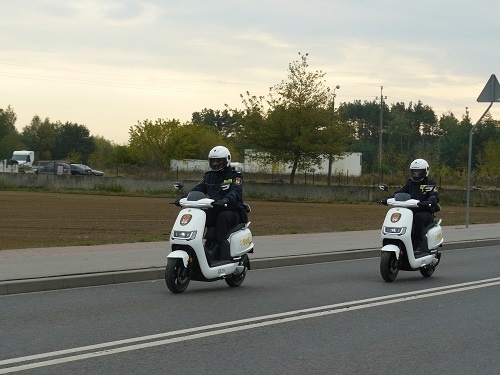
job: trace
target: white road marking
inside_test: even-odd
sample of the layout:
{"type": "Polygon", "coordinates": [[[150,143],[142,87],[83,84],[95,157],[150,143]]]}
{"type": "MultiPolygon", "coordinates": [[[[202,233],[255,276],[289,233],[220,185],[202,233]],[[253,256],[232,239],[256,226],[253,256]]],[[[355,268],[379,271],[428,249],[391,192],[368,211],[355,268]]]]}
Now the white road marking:
{"type": "Polygon", "coordinates": [[[0,369],[0,374],[4,374],[31,369],[98,357],[187,341],[213,336],[301,320],[353,311],[385,305],[410,301],[493,286],[500,285],[500,277],[452,285],[384,296],[340,303],[244,319],[203,326],[122,340],[39,354],[9,359],[0,361],[0,366],[25,362],[31,362],[24,364],[0,369]],[[41,361],[37,360],[52,357],[61,357],[41,361]]]}

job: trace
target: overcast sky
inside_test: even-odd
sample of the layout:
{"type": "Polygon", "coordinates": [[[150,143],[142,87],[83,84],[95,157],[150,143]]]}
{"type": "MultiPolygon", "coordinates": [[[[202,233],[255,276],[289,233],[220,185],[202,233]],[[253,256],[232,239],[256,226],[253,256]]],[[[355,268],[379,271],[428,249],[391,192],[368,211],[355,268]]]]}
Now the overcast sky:
{"type": "MultiPolygon", "coordinates": [[[[182,122],[189,121],[192,113],[206,108],[223,110],[226,103],[232,108],[243,108],[239,94],[266,95],[270,87],[286,79],[289,62],[299,59],[298,52],[309,53],[309,71],[323,70],[328,87],[341,86],[336,91],[336,103],[379,98],[381,85],[387,103],[420,101],[432,107],[438,116],[451,110],[460,120],[468,107],[473,122],[477,121],[489,104],[475,102],[492,74],[500,78],[500,2],[495,0],[422,0],[418,2],[395,0],[289,0],[285,1],[191,0],[0,0],[0,109],[11,105],[18,118],[15,126],[21,131],[35,115],[55,121],[70,122],[86,125],[91,133],[123,145],[128,143],[128,128],[146,119],[178,119],[182,122]]],[[[492,106],[493,117],[500,121],[500,102],[492,106]]]]}

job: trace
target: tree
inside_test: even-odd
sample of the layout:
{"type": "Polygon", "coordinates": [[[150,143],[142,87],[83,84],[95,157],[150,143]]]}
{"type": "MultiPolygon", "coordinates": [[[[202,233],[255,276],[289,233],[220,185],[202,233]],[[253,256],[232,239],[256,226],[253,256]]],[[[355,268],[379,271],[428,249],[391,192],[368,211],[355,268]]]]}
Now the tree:
{"type": "Polygon", "coordinates": [[[20,139],[19,134],[11,133],[0,139],[0,160],[6,159],[10,159],[12,157],[13,151],[26,149],[25,145],[20,139]]]}
{"type": "Polygon", "coordinates": [[[225,138],[229,138],[234,136],[237,126],[237,122],[228,109],[222,110],[216,110],[204,108],[201,112],[192,112],[192,125],[200,125],[213,126],[217,131],[220,134],[225,138]]]}
{"type": "Polygon", "coordinates": [[[441,158],[444,163],[454,169],[463,171],[467,170],[468,160],[468,147],[469,133],[472,126],[466,117],[461,123],[452,113],[442,115],[439,121],[439,126],[444,135],[440,139],[440,146],[439,144],[441,158]]]}
{"type": "Polygon", "coordinates": [[[93,136],[94,148],[94,152],[89,156],[88,163],[94,168],[99,168],[110,167],[112,163],[112,158],[115,146],[113,143],[100,136],[93,136]]]}
{"type": "Polygon", "coordinates": [[[479,167],[480,173],[484,175],[495,176],[500,176],[500,139],[489,139],[485,144],[485,146],[479,158],[479,167]]]}
{"type": "Polygon", "coordinates": [[[435,114],[431,107],[427,105],[424,105],[419,99],[418,104],[414,105],[410,102],[408,110],[412,112],[411,121],[412,125],[410,125],[415,131],[417,134],[421,135],[423,140],[429,139],[438,134],[439,131],[437,119],[435,114]]]}
{"type": "Polygon", "coordinates": [[[169,163],[172,156],[169,140],[173,131],[182,125],[177,119],[167,120],[157,119],[154,124],[151,120],[146,120],[134,126],[130,127],[129,132],[129,149],[131,157],[140,164],[148,164],[157,167],[169,167],[169,163]]]}
{"type": "Polygon", "coordinates": [[[57,159],[66,159],[71,158],[71,155],[80,156],[83,163],[87,163],[88,159],[94,150],[95,146],[92,137],[90,136],[90,132],[86,126],[67,122],[63,124],[59,123],[55,124],[55,148],[52,156],[57,159]]]}
{"type": "Polygon", "coordinates": [[[14,112],[10,105],[9,105],[6,110],[0,108],[0,139],[11,133],[16,133],[17,131],[15,127],[15,123],[17,119],[17,115],[14,112]]]}
{"type": "Polygon", "coordinates": [[[177,120],[165,120],[159,119],[153,123],[147,119],[135,126],[130,128],[129,148],[129,152],[132,158],[139,164],[147,164],[159,167],[170,168],[170,159],[177,159],[188,158],[197,159],[206,159],[210,149],[217,145],[225,145],[226,143],[214,127],[202,125],[182,124],[177,120]]]}
{"type": "MultiPolygon", "coordinates": [[[[207,159],[209,152],[214,146],[223,145],[232,150],[232,148],[220,133],[219,133],[211,126],[186,124],[173,133],[171,138],[172,148],[172,157],[178,159],[182,158],[189,159],[207,159]]],[[[233,158],[233,160],[236,160],[238,153],[231,150],[233,158]]]]}
{"type": "Polygon", "coordinates": [[[325,86],[323,79],[325,75],[322,71],[308,72],[307,54],[299,53],[300,59],[289,64],[287,79],[270,88],[268,98],[251,96],[248,92],[246,98],[242,95],[242,100],[247,110],[242,117],[243,125],[242,133],[248,143],[260,153],[260,157],[271,163],[276,162],[291,165],[290,184],[294,183],[295,175],[298,169],[306,169],[313,164],[319,165],[321,155],[327,154],[325,143],[321,141],[321,133],[331,121],[331,113],[327,111],[329,107],[330,90],[325,86]]]}
{"type": "Polygon", "coordinates": [[[332,167],[331,163],[335,161],[335,159],[340,157],[349,147],[351,145],[354,138],[354,128],[345,122],[341,122],[333,118],[332,123],[328,125],[320,131],[320,139],[324,152],[323,156],[329,160],[329,164],[327,178],[328,185],[330,186],[331,182],[332,167]]]}
{"type": "MultiPolygon", "coordinates": [[[[364,171],[374,171],[377,167],[379,143],[380,119],[380,104],[374,101],[368,102],[369,101],[362,102],[357,100],[352,103],[340,103],[338,111],[340,121],[344,122],[353,129],[354,135],[354,139],[349,149],[350,151],[359,152],[363,154],[362,162],[364,171]]],[[[389,110],[384,101],[383,112],[383,118],[387,123],[388,113],[389,110]]]]}
{"type": "Polygon", "coordinates": [[[15,127],[15,123],[17,119],[17,116],[14,112],[10,105],[9,105],[6,110],[0,108],[0,159],[6,159],[11,157],[14,150],[24,147],[23,143],[22,143],[18,132],[15,127]]]}
{"type": "MultiPolygon", "coordinates": [[[[351,125],[355,130],[355,138],[358,140],[365,140],[369,139],[378,142],[380,125],[380,104],[375,101],[361,103],[361,100],[356,100],[352,103],[344,103],[340,104],[338,112],[341,119],[351,125]]],[[[384,101],[383,114],[383,119],[387,119],[388,109],[384,101]]]]}
{"type": "Polygon", "coordinates": [[[408,151],[411,145],[412,132],[410,128],[410,121],[408,113],[404,107],[404,103],[397,103],[395,106],[393,103],[391,110],[388,123],[388,127],[386,131],[386,142],[387,144],[400,152],[408,151]]]}
{"type": "Polygon", "coordinates": [[[113,149],[110,160],[111,165],[112,164],[127,164],[132,165],[136,163],[136,160],[132,157],[129,146],[122,145],[118,145],[113,148],[113,149]]]}
{"type": "Polygon", "coordinates": [[[39,160],[48,160],[52,159],[53,152],[56,144],[55,127],[47,117],[43,122],[39,116],[34,116],[30,124],[23,128],[22,135],[24,141],[29,149],[35,151],[35,157],[39,160]]]}

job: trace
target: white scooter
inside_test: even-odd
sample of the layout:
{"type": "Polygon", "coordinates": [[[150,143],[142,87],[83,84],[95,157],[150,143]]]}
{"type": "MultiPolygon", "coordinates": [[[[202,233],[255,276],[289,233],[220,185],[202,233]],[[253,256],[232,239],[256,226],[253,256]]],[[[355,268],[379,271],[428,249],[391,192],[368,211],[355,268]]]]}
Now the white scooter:
{"type": "MultiPolygon", "coordinates": [[[[212,228],[206,228],[206,210],[212,208],[213,199],[208,198],[201,192],[194,191],[189,193],[187,197],[180,200],[179,203],[183,208],[178,215],[170,235],[171,252],[167,257],[165,276],[166,285],[172,293],[182,293],[189,284],[190,280],[205,281],[212,281],[224,279],[230,287],[236,287],[241,285],[245,278],[247,270],[250,269],[250,261],[247,253],[253,253],[254,246],[252,234],[249,228],[250,222],[242,223],[231,229],[227,235],[226,242],[222,246],[220,260],[213,261],[209,264],[205,251],[210,239],[212,228]]],[[[174,187],[182,191],[182,183],[177,183],[174,187]]],[[[250,207],[246,204],[246,212],[250,213],[250,207]]]]}
{"type": "MultiPolygon", "coordinates": [[[[441,219],[435,219],[424,231],[425,235],[421,243],[421,253],[417,255],[414,254],[411,235],[413,220],[413,213],[411,209],[418,207],[419,200],[411,199],[410,194],[404,193],[397,193],[394,197],[387,199],[387,205],[392,206],[387,213],[381,231],[381,237],[382,243],[380,265],[380,270],[382,278],[387,282],[391,282],[395,280],[398,274],[399,270],[412,271],[419,270],[423,277],[430,277],[433,273],[441,258],[441,254],[437,249],[443,245],[443,239],[442,230],[440,225],[441,219]]],[[[435,185],[426,185],[423,191],[431,191],[435,185]]],[[[388,192],[388,185],[379,185],[380,189],[388,192]]]]}

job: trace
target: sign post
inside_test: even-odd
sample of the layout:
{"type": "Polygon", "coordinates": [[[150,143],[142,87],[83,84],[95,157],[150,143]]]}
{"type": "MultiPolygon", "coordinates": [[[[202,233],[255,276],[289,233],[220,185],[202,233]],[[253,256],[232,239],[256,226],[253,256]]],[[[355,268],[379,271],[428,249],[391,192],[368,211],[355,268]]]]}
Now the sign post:
{"type": "Polygon", "coordinates": [[[468,165],[467,182],[467,187],[466,210],[466,228],[468,228],[469,220],[470,192],[470,187],[472,155],[472,138],[473,132],[476,127],[492,106],[494,102],[500,102],[500,85],[498,80],[493,73],[486,85],[477,99],[477,102],[490,102],[490,104],[486,110],[476,123],[472,128],[470,132],[469,143],[468,165]]]}

